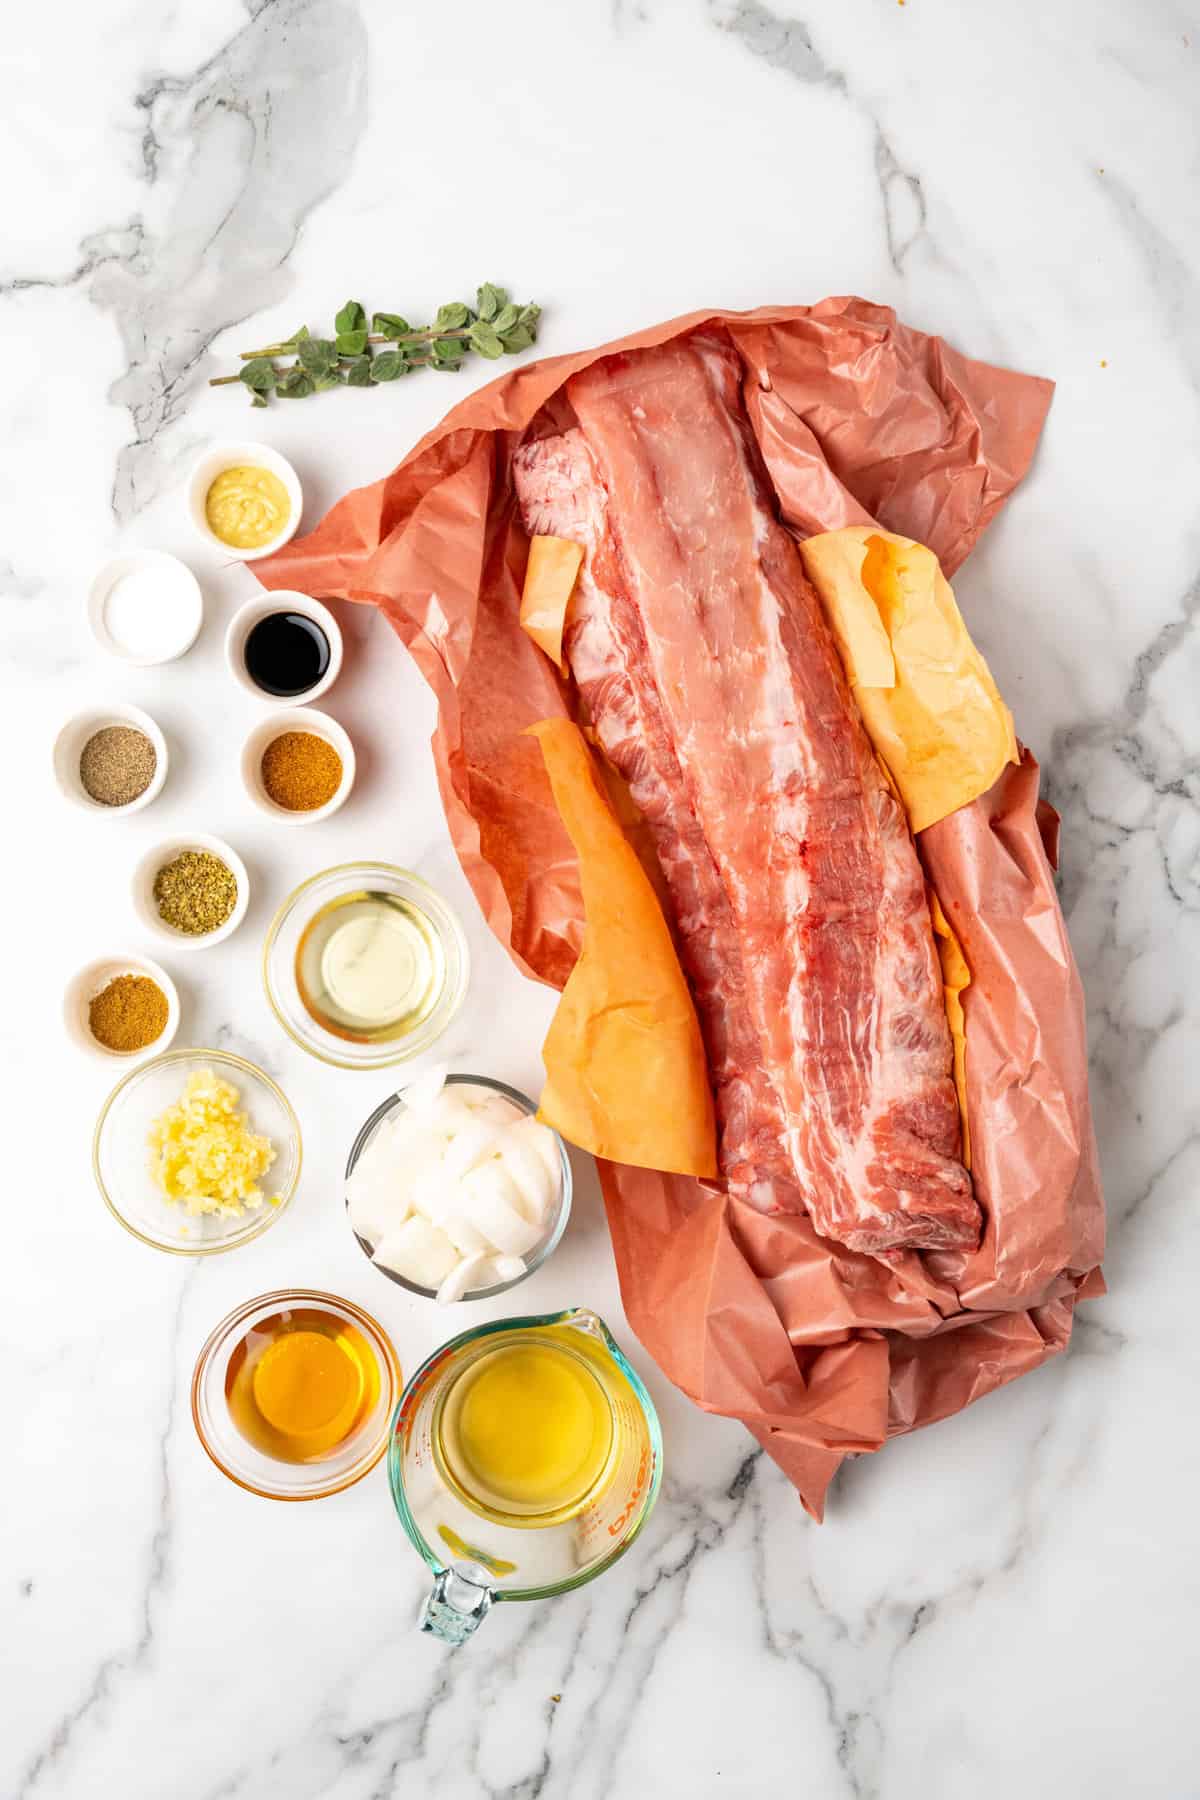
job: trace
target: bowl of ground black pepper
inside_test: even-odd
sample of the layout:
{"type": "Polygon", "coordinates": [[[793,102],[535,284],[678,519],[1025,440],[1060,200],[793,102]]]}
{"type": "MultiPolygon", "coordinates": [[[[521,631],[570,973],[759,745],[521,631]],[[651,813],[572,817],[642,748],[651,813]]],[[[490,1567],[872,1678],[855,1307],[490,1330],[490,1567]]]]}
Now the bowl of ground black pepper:
{"type": "Polygon", "coordinates": [[[103,1057],[129,1061],[167,1049],[177,1033],[181,1009],[175,984],[161,966],[147,958],[122,953],[94,959],[78,972],[68,985],[64,998],[64,1021],[69,1035],[79,1047],[103,1057]]]}
{"type": "Polygon", "coordinates": [[[103,708],[89,708],[71,717],[59,732],[54,747],[54,771],[62,795],[87,810],[111,816],[129,814],[145,808],[162,790],[168,767],[167,745],[160,729],[150,716],[135,706],[118,704],[103,708]]]}
{"type": "Polygon", "coordinates": [[[313,708],[290,708],[273,713],[249,734],[241,754],[242,783],[255,806],[264,813],[297,822],[311,822],[328,817],[343,805],[353,786],[356,770],[355,751],[347,731],[332,717],[313,708]]]}
{"type": "Polygon", "coordinates": [[[206,947],[227,939],[243,920],[249,901],[249,878],[244,862],[225,841],[208,834],[177,835],[158,844],[141,858],[135,869],[132,883],[134,907],[142,924],[161,941],[183,948],[206,947]]]}

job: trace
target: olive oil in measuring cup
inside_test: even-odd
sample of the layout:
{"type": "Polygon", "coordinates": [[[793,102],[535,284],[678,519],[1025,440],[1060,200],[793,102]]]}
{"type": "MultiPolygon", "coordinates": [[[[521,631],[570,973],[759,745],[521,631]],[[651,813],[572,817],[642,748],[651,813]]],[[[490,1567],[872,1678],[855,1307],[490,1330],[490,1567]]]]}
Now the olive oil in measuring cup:
{"type": "Polygon", "coordinates": [[[487,1517],[529,1529],[569,1520],[601,1492],[613,1468],[616,1432],[610,1398],[593,1365],[576,1347],[543,1333],[514,1334],[464,1368],[447,1392],[435,1424],[435,1454],[446,1480],[464,1501],[487,1517]]]}
{"type": "Polygon", "coordinates": [[[305,927],[296,949],[295,972],[299,995],[310,1016],[330,1033],[348,1042],[385,1044],[408,1036],[429,1018],[441,998],[446,980],[446,960],[442,943],[432,920],[408,898],[383,891],[363,890],[337,896],[322,906],[305,927]]]}
{"type": "Polygon", "coordinates": [[[598,1316],[583,1308],[557,1314],[493,1322],[453,1339],[427,1360],[407,1386],[393,1421],[388,1463],[393,1498],[408,1536],[433,1573],[433,1588],[422,1614],[422,1627],[452,1642],[462,1642],[496,1602],[543,1599],[569,1590],[609,1569],[636,1538],[657,1497],[661,1474],[661,1437],[651,1398],[598,1316]]]}

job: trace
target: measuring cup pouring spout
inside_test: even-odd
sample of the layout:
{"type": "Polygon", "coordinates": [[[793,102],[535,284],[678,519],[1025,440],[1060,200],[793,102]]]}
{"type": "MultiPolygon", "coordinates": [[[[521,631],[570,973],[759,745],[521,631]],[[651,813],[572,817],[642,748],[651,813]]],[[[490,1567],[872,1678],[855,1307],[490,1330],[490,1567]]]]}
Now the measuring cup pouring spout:
{"type": "Polygon", "coordinates": [[[392,1417],[388,1464],[392,1496],[405,1531],[433,1574],[433,1585],[420,1613],[420,1627],[455,1645],[470,1636],[495,1603],[544,1598],[569,1591],[609,1569],[635,1540],[656,1501],[661,1480],[663,1441],[650,1395],[597,1314],[583,1307],[555,1314],[502,1320],[463,1333],[439,1349],[413,1376],[392,1417]]]}

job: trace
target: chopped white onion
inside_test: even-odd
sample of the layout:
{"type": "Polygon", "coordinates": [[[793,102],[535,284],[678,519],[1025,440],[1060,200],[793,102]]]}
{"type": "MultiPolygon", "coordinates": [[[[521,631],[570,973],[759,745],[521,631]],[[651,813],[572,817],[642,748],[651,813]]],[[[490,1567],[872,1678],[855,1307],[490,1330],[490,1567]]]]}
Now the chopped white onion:
{"type": "Polygon", "coordinates": [[[345,1188],[351,1223],[379,1264],[450,1303],[473,1291],[517,1280],[526,1270],[525,1257],[545,1238],[560,1198],[562,1170],[555,1134],[502,1095],[464,1082],[446,1085],[444,1065],[420,1075],[404,1092],[400,1109],[382,1124],[362,1154],[345,1188]]]}
{"type": "Polygon", "coordinates": [[[418,1114],[431,1112],[443,1092],[449,1066],[443,1063],[435,1065],[413,1080],[405,1089],[403,1095],[404,1104],[409,1111],[418,1114]]]}
{"type": "Polygon", "coordinates": [[[471,1222],[462,1211],[455,1195],[439,1219],[439,1227],[463,1255],[473,1255],[480,1252],[488,1255],[492,1248],[489,1241],[471,1222]]]}
{"type": "Polygon", "coordinates": [[[439,1304],[452,1304],[462,1299],[471,1288],[480,1285],[479,1276],[490,1260],[486,1252],[479,1252],[459,1259],[439,1287],[436,1298],[439,1304]]]}
{"type": "Polygon", "coordinates": [[[468,1098],[467,1105],[474,1116],[488,1121],[498,1128],[509,1127],[525,1115],[515,1102],[498,1093],[480,1090],[468,1090],[479,1097],[468,1098]]]}
{"type": "Polygon", "coordinates": [[[525,1217],[520,1205],[520,1196],[513,1181],[498,1163],[493,1162],[474,1169],[460,1183],[463,1209],[470,1221],[500,1253],[519,1255],[531,1249],[541,1238],[541,1229],[525,1217]]]}
{"type": "Polygon", "coordinates": [[[511,1135],[514,1140],[532,1147],[540,1157],[552,1179],[556,1192],[561,1178],[561,1166],[558,1145],[553,1132],[533,1115],[525,1115],[513,1126],[511,1135]]]}
{"type": "Polygon", "coordinates": [[[515,1131],[508,1131],[499,1141],[497,1151],[499,1159],[516,1187],[522,1211],[533,1223],[544,1224],[553,1209],[557,1195],[557,1184],[552,1180],[543,1160],[528,1140],[519,1137],[515,1131]]]}
{"type": "Polygon", "coordinates": [[[378,1163],[370,1163],[365,1156],[356,1167],[347,1183],[346,1192],[351,1223],[356,1233],[368,1243],[374,1245],[391,1229],[401,1224],[408,1215],[409,1208],[403,1197],[396,1192],[385,1171],[378,1163]]]}
{"type": "Polygon", "coordinates": [[[372,1257],[375,1262],[421,1287],[437,1289],[459,1262],[459,1253],[446,1235],[418,1214],[406,1220],[397,1230],[390,1232],[376,1247],[372,1257]]]}
{"type": "Polygon", "coordinates": [[[488,1157],[496,1147],[498,1134],[495,1126],[484,1120],[472,1118],[452,1138],[446,1150],[444,1161],[447,1174],[453,1178],[465,1175],[488,1157]]]}

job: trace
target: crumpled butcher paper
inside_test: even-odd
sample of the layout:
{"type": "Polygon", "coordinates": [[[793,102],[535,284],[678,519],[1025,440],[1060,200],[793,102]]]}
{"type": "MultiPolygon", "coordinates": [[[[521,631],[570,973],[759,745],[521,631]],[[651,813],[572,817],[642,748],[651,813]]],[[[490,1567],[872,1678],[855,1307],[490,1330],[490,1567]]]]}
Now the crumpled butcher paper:
{"type": "MultiPolygon", "coordinates": [[[[665,1372],[704,1409],[740,1418],[787,1473],[817,1519],[839,1462],[959,1409],[1066,1348],[1076,1300],[1102,1292],[1103,1207],[1088,1100],[1083,998],[1054,887],[1057,819],[1038,795],[1038,765],[1026,749],[982,795],[917,834],[918,852],[971,972],[962,996],[972,1176],[986,1225],[976,1252],[862,1256],[819,1237],[805,1216],[760,1214],[708,1181],[600,1160],[599,1168],[626,1311],[634,1330],[665,1372]]],[[[434,750],[443,805],[458,854],[491,927],[524,971],[562,989],[581,951],[584,917],[577,861],[529,726],[573,713],[571,689],[519,622],[528,547],[509,482],[510,459],[526,426],[547,402],[565,411],[564,382],[598,356],[658,343],[704,324],[723,326],[744,362],[744,401],[785,521],[801,539],[848,526],[877,526],[931,549],[949,579],[1028,468],[1051,396],[1049,382],[978,363],[860,298],[832,298],[812,307],[763,307],[747,313],[697,312],[589,351],[521,365],[463,401],[381,481],[346,495],[313,531],[254,568],[263,585],[378,605],[409,648],[440,703],[434,750]]]]}

